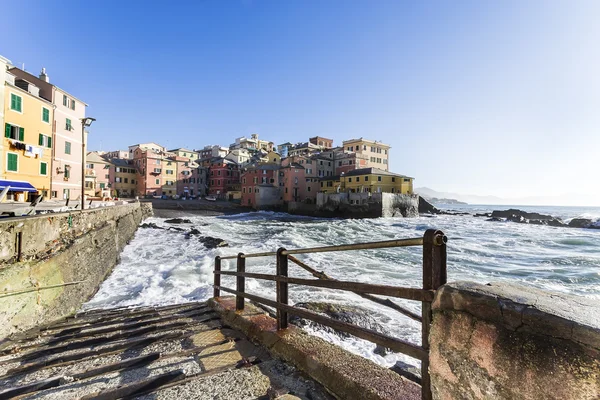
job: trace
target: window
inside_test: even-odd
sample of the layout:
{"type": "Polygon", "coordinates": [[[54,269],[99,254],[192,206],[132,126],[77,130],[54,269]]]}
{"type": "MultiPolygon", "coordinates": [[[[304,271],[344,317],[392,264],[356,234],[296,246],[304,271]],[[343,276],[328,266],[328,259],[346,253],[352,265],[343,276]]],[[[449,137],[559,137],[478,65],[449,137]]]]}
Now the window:
{"type": "Polygon", "coordinates": [[[89,163],[91,164],[86,164],[86,168],[91,169],[95,168],[94,167],[94,164],[93,164],[89,163]]]}
{"type": "Polygon", "coordinates": [[[57,198],[57,191],[52,191],[51,193],[51,197],[53,198],[57,198]]]}
{"type": "Polygon", "coordinates": [[[243,187],[242,189],[242,193],[246,193],[246,187],[243,187]]]}
{"type": "Polygon", "coordinates": [[[116,183],[120,183],[122,182],[122,178],[120,177],[116,177],[115,180],[116,183]]]}
{"type": "Polygon", "coordinates": [[[388,160],[387,159],[383,159],[383,163],[386,164],[388,163],[388,160]]]}
{"type": "Polygon", "coordinates": [[[63,199],[69,199],[70,197],[70,189],[63,189],[63,199]]]}
{"type": "Polygon", "coordinates": [[[339,161],[338,166],[342,166],[342,161],[339,161]]]}
{"type": "Polygon", "coordinates": [[[73,129],[72,126],[72,122],[71,120],[67,118],[66,120],[65,129],[71,131],[73,129]]]}
{"type": "Polygon", "coordinates": [[[109,179],[109,175],[107,173],[105,176],[106,179],[109,179]]]}
{"type": "Polygon", "coordinates": [[[40,162],[40,175],[47,175],[47,163],[45,162],[40,162]]]}
{"type": "Polygon", "coordinates": [[[11,93],[11,104],[10,106],[11,110],[16,111],[21,113],[22,111],[22,97],[11,93]]]}
{"type": "Polygon", "coordinates": [[[68,180],[70,177],[70,167],[71,169],[70,165],[65,165],[64,172],[64,178],[68,180]]]}
{"type": "Polygon", "coordinates": [[[364,181],[368,181],[368,176],[365,176],[364,179],[364,181]]]}
{"type": "Polygon", "coordinates": [[[42,121],[48,123],[50,122],[49,113],[49,109],[44,107],[42,107],[42,121]]]}
{"type": "Polygon", "coordinates": [[[395,182],[395,177],[392,177],[392,182],[395,182]]]}
{"type": "Polygon", "coordinates": [[[124,183],[128,183],[128,178],[124,178],[124,183]]]}
{"type": "Polygon", "coordinates": [[[66,95],[63,95],[63,106],[67,106],[68,104],[68,99],[66,95]]]}
{"type": "Polygon", "coordinates": [[[309,186],[307,186],[307,191],[310,192],[311,191],[311,187],[309,186]]]}
{"type": "Polygon", "coordinates": [[[5,137],[11,139],[22,141],[24,140],[24,128],[21,128],[7,123],[6,125],[5,123],[5,137]]]}
{"type": "MultiPolygon", "coordinates": [[[[38,145],[42,146],[43,147],[51,148],[52,146],[52,139],[51,137],[40,133],[38,139],[38,145]]],[[[71,153],[66,153],[69,154],[71,153]]]]}
{"type": "Polygon", "coordinates": [[[366,151],[367,150],[367,146],[365,145],[363,145],[363,150],[366,151]]]}
{"type": "Polygon", "coordinates": [[[155,184],[158,184],[156,185],[160,184],[160,180],[158,179],[156,179],[155,182],[155,184]]]}
{"type": "Polygon", "coordinates": [[[349,184],[351,181],[352,183],[352,179],[350,176],[348,179],[349,184]]]}
{"type": "Polygon", "coordinates": [[[65,154],[71,154],[71,143],[66,141],[65,144],[65,154]]]}
{"type": "Polygon", "coordinates": [[[378,181],[381,182],[382,181],[382,177],[380,176],[378,176],[378,181]]]}
{"type": "Polygon", "coordinates": [[[154,168],[154,173],[161,173],[161,169],[159,168],[154,168]]]}
{"type": "Polygon", "coordinates": [[[7,153],[7,171],[17,172],[18,170],[18,155],[14,153],[7,153]]]}
{"type": "Polygon", "coordinates": [[[406,182],[410,182],[410,179],[408,178],[404,178],[403,181],[406,182]]]}
{"type": "Polygon", "coordinates": [[[248,193],[252,193],[252,187],[248,187],[248,193]]]}

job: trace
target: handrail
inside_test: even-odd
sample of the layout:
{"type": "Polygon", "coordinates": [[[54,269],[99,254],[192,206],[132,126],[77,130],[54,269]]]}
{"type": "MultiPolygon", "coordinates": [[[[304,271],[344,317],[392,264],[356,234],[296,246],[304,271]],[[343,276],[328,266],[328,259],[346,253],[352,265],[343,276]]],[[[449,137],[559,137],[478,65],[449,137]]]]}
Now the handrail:
{"type": "Polygon", "coordinates": [[[236,310],[243,310],[245,298],[273,307],[277,310],[277,330],[286,329],[288,325],[288,313],[353,335],[421,360],[421,375],[422,399],[431,400],[432,396],[429,372],[429,334],[432,318],[431,305],[436,291],[447,281],[446,262],[446,236],[439,230],[429,229],[424,233],[423,237],[372,242],[287,250],[281,247],[277,252],[265,252],[249,254],[240,253],[235,256],[215,256],[214,281],[214,297],[219,297],[222,291],[234,294],[236,298],[236,310]],[[409,288],[338,280],[331,278],[323,272],[319,272],[292,255],[301,254],[400,247],[423,246],[423,284],[421,288],[409,288]],[[420,346],[358,326],[332,319],[310,311],[288,305],[288,294],[289,284],[349,291],[369,300],[393,309],[421,323],[422,329],[422,342],[420,346]],[[252,278],[276,282],[276,301],[246,293],[245,286],[245,278],[252,278]],[[277,263],[275,275],[246,272],[246,258],[276,256],[277,263]],[[422,302],[421,316],[404,308],[388,299],[378,298],[375,294],[422,302]],[[288,276],[288,261],[292,261],[319,279],[303,279],[288,276]],[[221,275],[236,276],[236,290],[221,285],[221,275]],[[237,259],[237,271],[221,271],[222,260],[237,259]]]}
{"type": "Polygon", "coordinates": [[[334,280],[322,280],[304,279],[274,275],[254,273],[244,273],[233,271],[213,271],[214,274],[218,274],[232,276],[258,279],[302,285],[306,286],[326,288],[363,293],[377,294],[417,301],[425,301],[429,302],[433,301],[434,291],[429,290],[381,285],[369,284],[357,282],[334,280]]]}

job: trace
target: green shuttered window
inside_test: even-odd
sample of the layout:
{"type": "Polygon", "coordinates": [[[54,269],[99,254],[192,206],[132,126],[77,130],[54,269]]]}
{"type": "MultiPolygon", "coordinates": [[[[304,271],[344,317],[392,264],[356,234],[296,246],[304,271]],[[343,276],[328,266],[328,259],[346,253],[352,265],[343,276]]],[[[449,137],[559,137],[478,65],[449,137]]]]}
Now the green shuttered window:
{"type": "Polygon", "coordinates": [[[45,162],[41,162],[40,165],[40,175],[47,175],[47,163],[45,162]]]}
{"type": "Polygon", "coordinates": [[[49,115],[49,109],[48,109],[44,107],[42,109],[42,118],[43,122],[49,123],[50,120],[49,115]]]}
{"type": "Polygon", "coordinates": [[[71,154],[71,143],[69,142],[65,142],[65,154],[71,154]]]}
{"type": "Polygon", "coordinates": [[[11,110],[17,111],[18,112],[22,112],[22,99],[21,97],[11,93],[11,110]]]}
{"type": "Polygon", "coordinates": [[[18,168],[18,158],[17,154],[9,153],[7,155],[7,170],[10,171],[17,172],[18,168]]]}

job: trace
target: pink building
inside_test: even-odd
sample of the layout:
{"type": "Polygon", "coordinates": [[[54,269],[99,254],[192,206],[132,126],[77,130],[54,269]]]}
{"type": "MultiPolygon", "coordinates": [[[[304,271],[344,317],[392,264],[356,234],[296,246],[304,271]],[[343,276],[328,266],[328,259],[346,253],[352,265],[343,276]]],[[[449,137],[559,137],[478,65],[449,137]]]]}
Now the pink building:
{"type": "Polygon", "coordinates": [[[144,149],[137,147],[133,152],[133,164],[137,169],[138,173],[137,188],[138,194],[142,196],[162,196],[162,162],[163,156],[158,152],[152,149],[144,149]]]}
{"type": "Polygon", "coordinates": [[[312,184],[307,187],[306,180],[305,169],[302,165],[294,163],[284,163],[288,165],[282,165],[280,172],[280,185],[283,191],[282,195],[284,203],[291,202],[300,202],[304,201],[308,198],[316,197],[316,191],[313,192],[312,184]]]}
{"type": "Polygon", "coordinates": [[[219,198],[226,199],[227,197],[227,192],[240,184],[240,173],[237,163],[222,157],[218,157],[211,159],[209,169],[209,174],[208,178],[209,182],[209,188],[208,193],[219,198]]]}
{"type": "Polygon", "coordinates": [[[200,180],[198,176],[198,165],[193,161],[188,158],[179,156],[175,156],[168,159],[175,161],[177,165],[176,186],[177,195],[181,197],[194,197],[199,195],[198,185],[200,184],[200,180]]]}

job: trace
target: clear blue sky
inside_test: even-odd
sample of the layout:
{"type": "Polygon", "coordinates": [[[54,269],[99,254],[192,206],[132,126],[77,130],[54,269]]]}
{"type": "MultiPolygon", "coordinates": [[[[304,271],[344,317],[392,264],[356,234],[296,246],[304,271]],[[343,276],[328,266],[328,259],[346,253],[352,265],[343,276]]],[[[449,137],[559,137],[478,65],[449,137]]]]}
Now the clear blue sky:
{"type": "Polygon", "coordinates": [[[276,143],[302,141],[315,134],[333,138],[338,145],[344,139],[363,136],[392,144],[391,170],[416,177],[416,186],[427,186],[438,190],[508,197],[570,193],[587,194],[600,206],[599,164],[600,142],[600,2],[594,1],[307,1],[224,1],[164,2],[122,1],[22,1],[3,4],[4,24],[0,54],[33,73],[46,66],[51,81],[89,103],[88,114],[98,119],[91,131],[89,148],[110,150],[145,141],[155,141],[170,147],[201,147],[207,144],[229,145],[235,137],[255,133],[276,143]]]}

